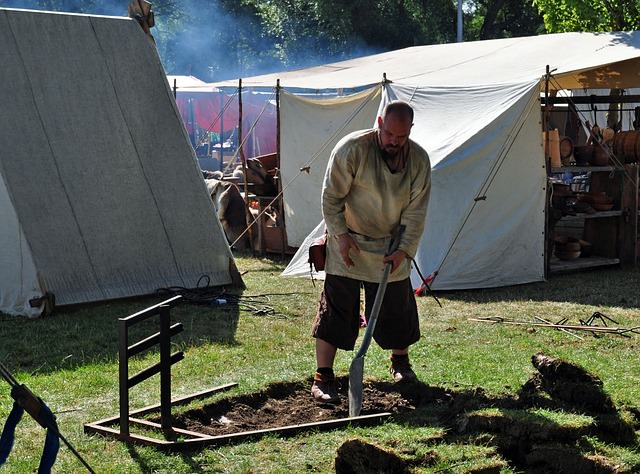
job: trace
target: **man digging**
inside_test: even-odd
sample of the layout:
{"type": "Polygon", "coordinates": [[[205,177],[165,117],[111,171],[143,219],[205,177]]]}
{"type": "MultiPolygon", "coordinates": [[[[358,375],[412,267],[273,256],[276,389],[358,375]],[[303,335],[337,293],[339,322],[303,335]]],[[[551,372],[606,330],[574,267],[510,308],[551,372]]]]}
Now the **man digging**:
{"type": "Polygon", "coordinates": [[[416,301],[410,280],[411,258],[415,255],[424,227],[431,186],[431,168],[428,154],[420,145],[409,139],[414,114],[411,105],[402,101],[389,102],[377,120],[377,128],[358,131],[345,136],[332,151],[323,182],[322,209],[328,236],[324,285],[311,335],[316,338],[316,371],[311,393],[315,400],[325,403],[339,403],[333,367],[337,349],[353,350],[360,327],[360,288],[365,288],[365,314],[370,314],[384,265],[391,262],[391,271],[373,337],[379,346],[391,351],[391,374],[396,382],[416,381],[416,376],[411,367],[408,352],[409,346],[419,340],[420,334],[416,301]],[[397,250],[385,256],[392,235],[400,225],[405,227],[397,250]]]}

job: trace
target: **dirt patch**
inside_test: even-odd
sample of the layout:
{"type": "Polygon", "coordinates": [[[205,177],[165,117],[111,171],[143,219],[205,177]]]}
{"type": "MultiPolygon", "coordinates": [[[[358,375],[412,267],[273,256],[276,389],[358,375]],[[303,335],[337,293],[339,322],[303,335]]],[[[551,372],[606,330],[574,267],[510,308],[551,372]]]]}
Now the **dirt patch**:
{"type": "MultiPolygon", "coordinates": [[[[538,371],[516,394],[490,398],[481,388],[458,391],[429,386],[421,382],[401,384],[372,380],[364,380],[362,416],[388,413],[395,422],[415,426],[442,426],[445,430],[442,443],[493,444],[509,466],[528,472],[569,472],[594,473],[626,472],[606,458],[585,454],[594,450],[580,449],[586,436],[595,436],[606,442],[626,446],[636,446],[636,431],[640,426],[636,412],[628,411],[635,421],[631,424],[623,420],[597,378],[573,364],[542,354],[535,354],[531,361],[538,371]],[[513,414],[525,409],[536,407],[589,415],[595,420],[590,426],[566,427],[552,422],[513,414]],[[482,412],[486,408],[496,408],[500,410],[482,412]]],[[[309,391],[311,380],[274,384],[255,394],[227,398],[175,416],[174,427],[212,436],[224,436],[308,424],[348,418],[348,377],[338,379],[341,403],[337,405],[318,404],[311,397],[309,391]]],[[[433,458],[412,459],[410,453],[400,456],[379,446],[372,446],[360,440],[350,440],[337,450],[335,466],[337,472],[409,472],[409,466],[428,465],[433,462],[433,458]]]]}
{"type": "MultiPolygon", "coordinates": [[[[348,417],[348,377],[338,378],[339,392],[341,399],[341,404],[317,404],[310,395],[311,378],[304,382],[278,383],[271,385],[259,393],[226,399],[183,414],[175,417],[174,426],[213,436],[218,436],[249,431],[283,427],[334,420],[348,417]]],[[[364,399],[361,415],[367,415],[385,412],[395,414],[414,409],[413,401],[395,389],[391,383],[375,381],[365,381],[363,388],[364,399]]]]}

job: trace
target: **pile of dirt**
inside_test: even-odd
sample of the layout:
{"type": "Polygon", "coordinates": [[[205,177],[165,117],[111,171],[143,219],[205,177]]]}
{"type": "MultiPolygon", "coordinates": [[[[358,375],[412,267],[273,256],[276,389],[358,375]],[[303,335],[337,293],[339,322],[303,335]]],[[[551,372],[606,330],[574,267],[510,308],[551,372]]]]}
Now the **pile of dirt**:
{"type": "MultiPolygon", "coordinates": [[[[636,431],[640,426],[637,411],[633,425],[624,421],[597,378],[573,364],[542,354],[532,356],[532,363],[539,371],[514,395],[490,397],[480,388],[458,391],[429,386],[421,382],[401,384],[365,379],[362,417],[386,413],[397,422],[416,426],[429,424],[444,427],[447,434],[442,438],[442,443],[470,443],[493,444],[509,466],[528,472],[558,472],[605,473],[624,472],[603,456],[587,456],[579,449],[585,436],[596,436],[608,443],[632,447],[636,442],[636,431]],[[590,426],[565,427],[546,421],[514,416],[517,411],[536,407],[589,415],[595,420],[590,426]],[[499,415],[481,412],[486,408],[499,408],[499,415]]],[[[273,384],[258,393],[224,399],[175,416],[174,427],[212,436],[230,436],[229,442],[242,440],[241,433],[259,436],[261,432],[288,427],[309,429],[308,424],[319,424],[314,429],[330,429],[333,425],[321,426],[327,421],[348,419],[348,377],[338,379],[341,404],[317,404],[309,394],[311,380],[273,384]]],[[[369,445],[360,440],[350,440],[338,449],[335,466],[337,472],[403,472],[411,465],[430,464],[434,459],[413,459],[405,453],[401,456],[382,447],[369,445]]],[[[496,472],[505,466],[496,466],[496,472]]]]}

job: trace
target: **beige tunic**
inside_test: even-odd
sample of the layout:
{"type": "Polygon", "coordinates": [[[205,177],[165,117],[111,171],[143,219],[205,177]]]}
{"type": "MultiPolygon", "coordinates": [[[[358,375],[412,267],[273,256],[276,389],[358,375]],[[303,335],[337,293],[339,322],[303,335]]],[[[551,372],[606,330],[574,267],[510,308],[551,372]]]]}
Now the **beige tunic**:
{"type": "MultiPolygon", "coordinates": [[[[384,266],[382,258],[387,249],[391,234],[398,225],[405,225],[405,229],[399,247],[411,257],[415,255],[424,227],[431,186],[431,168],[427,151],[409,139],[407,163],[403,170],[392,173],[383,159],[376,140],[377,129],[353,132],[343,138],[334,148],[324,177],[322,197],[322,210],[329,236],[327,250],[326,273],[372,282],[380,281],[384,266]],[[350,253],[355,265],[348,269],[340,256],[336,235],[350,233],[360,247],[360,254],[350,253]]],[[[407,258],[401,266],[389,277],[389,281],[399,281],[410,276],[411,262],[407,258]]]]}

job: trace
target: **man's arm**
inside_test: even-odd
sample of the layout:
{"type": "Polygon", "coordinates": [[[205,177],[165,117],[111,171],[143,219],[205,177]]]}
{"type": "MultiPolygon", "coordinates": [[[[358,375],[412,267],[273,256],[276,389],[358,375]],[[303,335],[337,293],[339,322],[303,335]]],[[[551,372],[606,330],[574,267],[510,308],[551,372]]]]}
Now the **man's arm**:
{"type": "Polygon", "coordinates": [[[345,217],[345,199],[351,188],[354,176],[353,164],[351,159],[351,149],[344,145],[333,150],[325,175],[321,202],[323,215],[327,229],[330,238],[337,238],[341,256],[346,266],[351,267],[354,263],[350,256],[350,251],[359,252],[360,248],[348,232],[348,228],[345,217]]]}
{"type": "Polygon", "coordinates": [[[323,216],[330,236],[337,236],[348,232],[345,216],[345,199],[349,192],[353,183],[354,175],[353,165],[350,155],[351,151],[349,147],[343,146],[334,150],[329,161],[323,183],[321,202],[323,216]]]}

